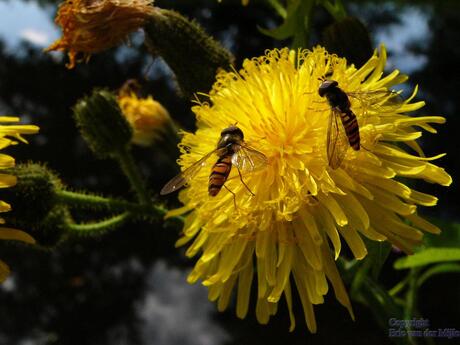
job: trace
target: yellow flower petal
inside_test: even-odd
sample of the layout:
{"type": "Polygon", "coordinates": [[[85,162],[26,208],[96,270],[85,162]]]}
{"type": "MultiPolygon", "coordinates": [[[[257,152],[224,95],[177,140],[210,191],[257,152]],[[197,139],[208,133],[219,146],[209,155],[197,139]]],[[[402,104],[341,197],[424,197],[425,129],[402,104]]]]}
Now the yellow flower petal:
{"type": "Polygon", "coordinates": [[[23,231],[15,229],[10,228],[0,227],[0,240],[12,240],[19,241],[31,244],[35,244],[35,241],[30,235],[23,231]]]}
{"type": "MultiPolygon", "coordinates": [[[[38,132],[39,128],[33,125],[16,125],[20,120],[18,117],[0,116],[0,149],[3,149],[11,145],[15,145],[17,142],[16,140],[27,143],[21,134],[32,134],[38,132]]],[[[6,227],[0,227],[0,240],[15,240],[32,244],[36,242],[32,237],[23,231],[6,227]]],[[[16,177],[10,174],[0,173],[0,188],[6,188],[14,186],[16,183],[16,177]]],[[[13,157],[4,154],[0,154],[0,170],[14,167],[15,161],[13,157]]],[[[0,260],[0,283],[4,281],[9,274],[10,271],[8,266],[0,260]]],[[[0,212],[7,212],[11,210],[11,206],[7,203],[1,200],[0,201],[0,212]]],[[[0,217],[0,224],[5,224],[5,220],[0,217]]]]}
{"type": "Polygon", "coordinates": [[[0,283],[4,282],[9,275],[10,274],[10,270],[8,266],[1,260],[0,261],[0,283]]]}

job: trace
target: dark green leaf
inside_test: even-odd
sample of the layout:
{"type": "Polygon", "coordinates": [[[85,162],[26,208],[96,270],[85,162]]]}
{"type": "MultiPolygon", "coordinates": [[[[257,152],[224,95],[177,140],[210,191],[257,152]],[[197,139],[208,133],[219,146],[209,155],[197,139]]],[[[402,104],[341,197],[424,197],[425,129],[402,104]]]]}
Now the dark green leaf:
{"type": "Polygon", "coordinates": [[[293,0],[288,3],[287,12],[286,18],[282,24],[278,27],[270,30],[259,27],[259,30],[266,35],[274,38],[280,40],[286,39],[293,36],[296,30],[297,22],[297,18],[299,14],[299,9],[301,6],[301,0],[293,0]]]}
{"type": "Polygon", "coordinates": [[[279,27],[270,30],[258,27],[259,31],[266,35],[274,38],[278,40],[284,40],[292,37],[293,39],[292,48],[305,47],[307,43],[307,39],[309,35],[310,20],[311,12],[315,2],[314,0],[292,0],[288,2],[286,16],[283,23],[279,27]]]}
{"type": "Polygon", "coordinates": [[[370,260],[371,262],[370,272],[373,279],[377,280],[382,268],[388,257],[391,251],[391,245],[387,242],[382,242],[372,241],[365,238],[364,241],[368,250],[368,254],[365,260],[370,260]]]}
{"type": "Polygon", "coordinates": [[[429,234],[424,235],[424,243],[426,247],[451,247],[460,248],[460,223],[448,222],[437,219],[430,219],[430,221],[440,228],[442,231],[439,235],[429,234]]]}
{"type": "MultiPolygon", "coordinates": [[[[390,318],[403,319],[403,310],[397,305],[395,301],[382,286],[370,278],[366,278],[363,283],[360,292],[360,300],[365,302],[373,314],[380,327],[385,330],[388,330],[388,323],[390,318]]],[[[408,344],[408,338],[395,338],[394,341],[398,344],[408,344]]]]}

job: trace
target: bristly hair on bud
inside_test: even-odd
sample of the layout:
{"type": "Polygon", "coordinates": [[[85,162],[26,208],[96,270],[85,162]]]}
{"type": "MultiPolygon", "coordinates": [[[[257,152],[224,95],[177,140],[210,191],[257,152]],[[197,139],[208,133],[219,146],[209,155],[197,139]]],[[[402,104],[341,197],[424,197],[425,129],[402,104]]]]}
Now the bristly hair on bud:
{"type": "Polygon", "coordinates": [[[86,141],[93,152],[97,157],[104,158],[111,157],[114,153],[122,151],[130,144],[133,135],[132,130],[128,122],[122,113],[115,96],[108,90],[94,90],[92,94],[78,101],[74,108],[74,117],[83,137],[86,141]]]}
{"type": "Polygon", "coordinates": [[[160,55],[166,62],[175,74],[180,90],[184,97],[191,98],[195,92],[208,92],[212,87],[219,69],[228,70],[234,59],[231,53],[206,33],[197,22],[189,20],[180,14],[174,11],[166,10],[161,10],[155,12],[144,27],[146,34],[146,44],[152,53],[160,55]]]}
{"type": "Polygon", "coordinates": [[[17,179],[16,185],[4,191],[5,199],[9,202],[14,205],[14,208],[3,216],[7,225],[13,227],[22,229],[29,234],[36,240],[38,244],[45,246],[51,246],[57,243],[62,234],[54,220],[52,225],[49,224],[50,214],[54,214],[58,204],[56,194],[63,186],[61,181],[57,175],[42,164],[32,163],[20,164],[6,171],[17,179]]]}

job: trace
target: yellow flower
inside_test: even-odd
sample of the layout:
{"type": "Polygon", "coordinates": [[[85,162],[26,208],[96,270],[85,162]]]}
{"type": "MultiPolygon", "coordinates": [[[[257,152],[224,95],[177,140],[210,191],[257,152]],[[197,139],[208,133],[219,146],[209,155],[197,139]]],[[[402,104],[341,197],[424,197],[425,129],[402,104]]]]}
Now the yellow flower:
{"type": "Polygon", "coordinates": [[[171,122],[171,119],[167,110],[157,101],[150,96],[143,98],[138,97],[134,91],[128,91],[130,92],[120,93],[118,97],[118,103],[123,113],[133,129],[133,143],[142,146],[149,146],[155,141],[159,139],[165,133],[168,126],[171,122]]]}
{"type": "Polygon", "coordinates": [[[67,51],[70,60],[67,66],[69,69],[74,67],[76,62],[82,60],[87,61],[92,53],[96,53],[106,50],[119,44],[126,39],[128,34],[138,29],[144,25],[155,10],[152,4],[154,0],[67,0],[59,6],[58,13],[55,20],[57,24],[61,26],[63,31],[63,36],[46,49],[46,51],[58,50],[59,51],[67,51]],[[78,59],[78,54],[82,54],[82,58],[78,59]]]}
{"type": "Polygon", "coordinates": [[[246,143],[268,156],[268,168],[244,176],[244,181],[256,196],[249,194],[234,168],[226,185],[236,196],[236,208],[231,193],[224,189],[215,197],[209,197],[206,186],[210,171],[203,168],[179,197],[184,206],[170,214],[187,213],[182,237],[176,244],[181,245],[193,240],[186,253],[190,257],[200,253],[200,257],[188,278],[190,284],[200,280],[208,287],[210,300],[217,300],[219,311],[227,307],[233,289],[237,290],[236,314],[242,319],[247,314],[253,275],[257,277],[256,317],[264,325],[277,310],[278,303],[283,293],[289,310],[292,330],[295,324],[292,308],[292,285],[298,290],[309,331],[316,332],[316,326],[313,305],[322,304],[331,283],[337,299],[353,315],[350,302],[334,261],[340,254],[343,238],[357,259],[363,259],[367,253],[362,236],[377,241],[388,241],[409,253],[422,238],[423,232],[438,233],[439,229],[417,215],[417,205],[432,206],[438,201],[435,197],[416,191],[405,185],[399,178],[416,178],[444,185],[451,184],[451,178],[444,170],[429,162],[443,155],[430,158],[424,156],[415,140],[423,134],[419,129],[436,132],[428,123],[443,123],[446,119],[435,116],[410,116],[406,114],[422,107],[424,102],[411,102],[416,92],[407,100],[391,103],[387,97],[370,97],[408,79],[396,70],[382,78],[386,57],[384,46],[360,69],[347,65],[346,60],[329,54],[319,46],[312,51],[304,50],[296,53],[287,49],[267,51],[265,56],[245,61],[240,72],[220,72],[209,96],[210,102],[203,102],[192,108],[197,118],[197,132],[185,134],[182,141],[180,164],[184,169],[214,149],[222,129],[234,123],[244,132],[246,143]],[[332,169],[328,163],[326,144],[328,121],[331,111],[326,100],[318,95],[319,78],[326,76],[336,81],[345,92],[370,92],[367,101],[350,97],[351,108],[356,114],[360,128],[362,149],[358,151],[349,148],[342,164],[338,169],[332,169]]]}
{"type": "MultiPolygon", "coordinates": [[[[11,145],[17,144],[19,140],[26,143],[26,140],[20,135],[25,134],[32,134],[38,132],[38,127],[33,125],[11,125],[20,121],[18,117],[10,117],[0,116],[0,149],[3,149],[11,145]]],[[[26,233],[19,230],[2,227],[0,227],[0,240],[16,240],[30,243],[34,243],[34,240],[26,233]]],[[[16,185],[16,177],[8,174],[2,173],[0,176],[0,188],[7,188],[16,185]]],[[[15,162],[14,158],[5,154],[0,154],[0,170],[10,168],[14,166],[15,162]]],[[[4,262],[0,260],[0,283],[4,281],[9,274],[9,268],[4,262]]],[[[8,212],[12,207],[7,203],[1,200],[0,201],[0,212],[8,212]]],[[[4,224],[4,219],[0,218],[0,224],[4,224]]]]}

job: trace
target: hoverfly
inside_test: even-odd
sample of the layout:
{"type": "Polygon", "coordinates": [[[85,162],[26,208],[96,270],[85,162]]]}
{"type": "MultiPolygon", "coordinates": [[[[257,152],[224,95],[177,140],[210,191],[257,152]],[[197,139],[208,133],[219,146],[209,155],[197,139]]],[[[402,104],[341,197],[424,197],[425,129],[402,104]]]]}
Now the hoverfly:
{"type": "Polygon", "coordinates": [[[327,133],[327,153],[329,165],[333,170],[339,168],[346,154],[349,145],[357,152],[360,148],[360,138],[358,122],[356,116],[351,109],[351,104],[347,94],[338,86],[338,82],[334,80],[323,79],[318,91],[319,95],[326,98],[331,108],[331,113],[329,117],[329,123],[327,133]]]}
{"type": "Polygon", "coordinates": [[[244,135],[241,129],[234,125],[222,130],[216,149],[210,152],[179,174],[173,178],[164,186],[160,192],[161,195],[169,194],[181,188],[195,176],[205,164],[207,160],[215,154],[219,157],[213,166],[209,177],[208,192],[209,196],[216,196],[220,191],[224,187],[232,193],[235,201],[235,194],[224,185],[230,173],[232,166],[237,168],[241,182],[252,195],[254,195],[242,178],[242,174],[251,172],[260,169],[267,165],[267,157],[262,153],[248,146],[244,141],[244,135]]]}
{"type": "Polygon", "coordinates": [[[358,121],[356,115],[351,109],[350,97],[356,98],[367,108],[373,108],[372,103],[377,103],[383,106],[387,104],[396,104],[401,103],[402,99],[399,92],[391,90],[381,90],[357,92],[344,92],[338,85],[337,81],[324,77],[319,78],[322,82],[319,87],[318,92],[320,96],[326,98],[331,109],[327,133],[327,153],[329,165],[333,170],[339,168],[350,145],[355,151],[359,151],[362,146],[360,143],[360,134],[358,121]]]}

